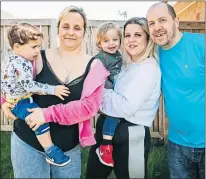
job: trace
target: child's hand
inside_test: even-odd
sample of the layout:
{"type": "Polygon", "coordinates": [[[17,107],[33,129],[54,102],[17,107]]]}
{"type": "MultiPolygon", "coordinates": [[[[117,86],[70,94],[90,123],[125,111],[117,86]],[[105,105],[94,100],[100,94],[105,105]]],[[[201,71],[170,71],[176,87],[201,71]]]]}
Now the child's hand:
{"type": "Polygon", "coordinates": [[[55,94],[54,95],[58,97],[63,100],[64,100],[63,96],[68,96],[70,93],[69,89],[66,87],[62,85],[57,85],[59,86],[56,86],[55,90],[55,94]]]}

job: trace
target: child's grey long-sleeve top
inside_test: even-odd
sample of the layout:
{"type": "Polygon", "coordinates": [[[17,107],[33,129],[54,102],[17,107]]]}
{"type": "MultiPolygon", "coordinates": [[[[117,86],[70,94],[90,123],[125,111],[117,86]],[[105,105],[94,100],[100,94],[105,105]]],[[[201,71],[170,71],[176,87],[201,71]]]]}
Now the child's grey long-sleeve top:
{"type": "Polygon", "coordinates": [[[124,67],[117,77],[117,81],[115,85],[114,90],[110,89],[105,89],[104,94],[103,103],[101,107],[101,111],[106,114],[110,116],[124,118],[128,121],[132,123],[150,127],[152,123],[155,118],[159,104],[161,89],[161,74],[160,69],[158,64],[154,58],[148,58],[138,64],[133,62],[126,71],[124,67]]]}
{"type": "Polygon", "coordinates": [[[120,72],[122,64],[122,57],[119,51],[118,51],[114,54],[110,54],[106,52],[102,51],[100,52],[96,55],[95,56],[95,57],[93,58],[98,59],[102,62],[105,67],[110,73],[109,78],[108,76],[108,80],[106,80],[105,84],[105,88],[109,89],[113,89],[114,87],[114,79],[116,75],[120,72]]]}
{"type": "Polygon", "coordinates": [[[33,74],[33,67],[31,62],[27,60],[20,56],[14,55],[13,55],[9,57],[9,58],[6,62],[4,67],[2,71],[1,80],[1,91],[6,97],[6,99],[14,100],[25,96],[29,94],[30,93],[35,93],[44,95],[49,94],[54,95],[55,91],[55,86],[50,85],[37,82],[33,80],[34,75],[33,74]]]}

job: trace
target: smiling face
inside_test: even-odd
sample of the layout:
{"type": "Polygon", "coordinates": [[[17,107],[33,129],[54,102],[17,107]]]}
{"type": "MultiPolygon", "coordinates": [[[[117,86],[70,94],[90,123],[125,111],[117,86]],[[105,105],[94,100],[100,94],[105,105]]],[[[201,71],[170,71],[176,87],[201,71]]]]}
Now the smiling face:
{"type": "Polygon", "coordinates": [[[124,47],[129,55],[131,56],[132,61],[135,61],[139,59],[144,53],[146,49],[148,43],[147,36],[147,35],[143,29],[141,25],[137,24],[129,24],[125,27],[124,36],[124,47]]]}
{"type": "Polygon", "coordinates": [[[60,46],[62,46],[69,49],[75,49],[81,46],[81,43],[83,39],[84,35],[84,20],[81,15],[77,12],[69,12],[68,14],[63,17],[62,18],[60,22],[58,31],[60,46]]]}
{"type": "Polygon", "coordinates": [[[164,47],[170,47],[174,45],[176,36],[178,30],[179,24],[179,22],[177,18],[173,18],[170,14],[166,5],[162,3],[153,7],[148,11],[147,16],[148,23],[150,34],[151,39],[158,45],[164,47]]]}
{"type": "Polygon", "coordinates": [[[104,37],[100,42],[99,47],[100,48],[104,51],[108,53],[113,54],[117,52],[117,51],[120,47],[120,37],[117,30],[115,29],[109,29],[106,33],[104,37]]]}

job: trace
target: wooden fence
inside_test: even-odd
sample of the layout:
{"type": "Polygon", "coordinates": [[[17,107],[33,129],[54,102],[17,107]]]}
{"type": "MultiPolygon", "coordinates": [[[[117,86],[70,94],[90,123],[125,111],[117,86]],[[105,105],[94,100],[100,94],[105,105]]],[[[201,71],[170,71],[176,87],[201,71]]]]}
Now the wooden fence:
{"type": "MultiPolygon", "coordinates": [[[[56,36],[57,32],[56,27],[56,20],[52,19],[4,19],[2,20],[1,21],[1,62],[3,62],[11,52],[6,35],[7,29],[13,24],[24,22],[26,22],[37,26],[40,28],[44,35],[44,39],[42,45],[42,49],[50,48],[53,47],[57,47],[57,41],[56,36]]],[[[167,126],[168,124],[167,119],[164,108],[163,97],[161,96],[160,106],[156,117],[153,123],[153,125],[150,129],[151,133],[152,138],[157,138],[166,139],[167,137],[167,126]]],[[[90,20],[92,21],[88,21],[88,27],[85,35],[85,39],[84,44],[82,44],[87,54],[94,55],[97,51],[96,52],[95,39],[95,31],[98,25],[106,21],[90,20]]],[[[180,30],[184,32],[186,31],[189,32],[201,33],[205,34],[205,22],[180,22],[180,30]]],[[[11,131],[12,129],[12,120],[6,118],[2,112],[1,113],[1,131],[11,131]]],[[[117,23],[122,27],[124,23],[124,21],[113,21],[117,23]]],[[[95,128],[95,125],[97,116],[93,119],[93,124],[95,128]]]]}

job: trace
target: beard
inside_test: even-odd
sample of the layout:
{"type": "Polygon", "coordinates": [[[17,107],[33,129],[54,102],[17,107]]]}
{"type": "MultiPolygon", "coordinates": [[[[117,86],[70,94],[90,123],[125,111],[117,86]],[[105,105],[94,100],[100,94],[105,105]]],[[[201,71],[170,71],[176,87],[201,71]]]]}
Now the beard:
{"type": "Polygon", "coordinates": [[[174,44],[174,40],[175,42],[177,32],[175,24],[173,24],[172,29],[172,31],[166,33],[166,37],[167,35],[166,40],[164,43],[165,44],[160,45],[165,49],[168,49],[172,47],[174,44]]]}
{"type": "Polygon", "coordinates": [[[172,29],[170,32],[163,28],[161,30],[155,31],[153,34],[153,36],[154,40],[153,38],[154,43],[155,43],[160,46],[164,48],[170,48],[173,44],[173,42],[176,37],[176,32],[177,32],[175,24],[173,22],[172,29]],[[162,38],[156,37],[156,34],[162,34],[160,33],[164,33],[163,37],[162,38]]]}

